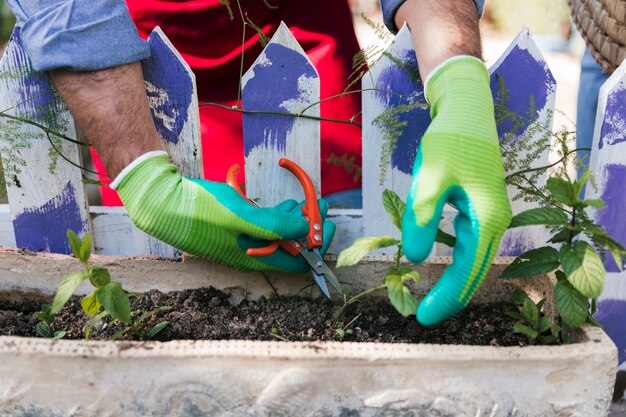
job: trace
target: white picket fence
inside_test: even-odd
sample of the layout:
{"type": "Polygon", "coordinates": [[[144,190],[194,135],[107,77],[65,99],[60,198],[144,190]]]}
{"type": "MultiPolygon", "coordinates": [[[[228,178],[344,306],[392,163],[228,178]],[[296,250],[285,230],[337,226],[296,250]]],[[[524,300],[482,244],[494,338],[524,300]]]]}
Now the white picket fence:
{"type": "MultiPolygon", "coordinates": [[[[135,229],[122,207],[88,207],[83,187],[78,144],[58,139],[48,140],[41,128],[0,117],[5,134],[0,135],[0,150],[3,154],[9,204],[0,206],[0,245],[63,253],[70,252],[64,233],[70,228],[80,233],[93,232],[95,253],[111,255],[131,255],[148,254],[169,257],[177,256],[177,250],[135,229]],[[54,157],[57,148],[64,157],[54,157]]],[[[279,115],[270,112],[291,113],[319,117],[320,83],[318,73],[285,24],[281,24],[269,43],[242,79],[243,108],[262,112],[244,114],[243,122],[247,194],[268,206],[288,198],[303,199],[301,188],[295,178],[277,165],[279,157],[290,158],[303,166],[320,190],[320,120],[279,115]]],[[[381,195],[386,187],[404,197],[409,187],[412,167],[419,142],[430,121],[421,83],[416,77],[417,64],[409,30],[403,27],[390,47],[363,78],[363,209],[331,209],[330,217],[337,223],[337,234],[330,251],[336,253],[359,237],[366,235],[400,235],[384,212],[381,195]],[[385,167],[381,169],[381,155],[385,154],[382,123],[376,119],[387,110],[401,105],[414,106],[399,118],[407,123],[385,167]]],[[[149,39],[153,56],[142,63],[147,92],[154,119],[163,144],[184,175],[199,178],[202,172],[199,116],[194,75],[161,30],[156,27],[149,39]]],[[[556,83],[543,57],[527,30],[523,29],[489,71],[497,112],[510,112],[507,117],[499,118],[498,131],[501,140],[509,142],[542,140],[551,129],[556,90],[556,83]]],[[[76,137],[73,119],[51,86],[46,74],[34,72],[21,46],[18,27],[0,61],[0,108],[15,116],[30,119],[72,138],[76,137]]],[[[546,235],[541,228],[511,230],[503,239],[499,254],[514,255],[545,242],[546,235]]],[[[617,121],[613,130],[599,130],[597,143],[620,144],[625,125],[617,121]]],[[[454,213],[451,209],[444,213],[442,228],[451,233],[454,213]]],[[[433,255],[450,255],[450,248],[437,244],[433,255]]],[[[601,145],[592,158],[596,166],[603,160],[601,145]]],[[[514,213],[528,208],[524,203],[514,202],[514,213]]],[[[608,87],[611,91],[622,85],[613,77],[608,87]]],[[[547,149],[535,165],[548,163],[547,149]]],[[[609,111],[605,118],[612,120],[619,117],[609,111]]],[[[603,106],[614,102],[605,98],[603,106]]],[[[610,155],[619,159],[620,152],[610,155]]]]}
{"type": "MultiPolygon", "coordinates": [[[[152,255],[176,258],[178,250],[145,234],[134,227],[123,207],[90,207],[87,203],[80,169],[79,144],[53,138],[50,142],[39,127],[0,117],[0,152],[3,157],[9,204],[0,206],[0,245],[69,254],[65,231],[70,228],[82,234],[92,231],[95,253],[110,255],[152,255]]],[[[428,108],[424,108],[423,86],[406,68],[417,67],[409,30],[404,26],[382,58],[373,65],[363,79],[363,209],[335,209],[328,214],[338,227],[330,252],[337,253],[359,237],[369,235],[400,235],[383,210],[381,194],[386,187],[406,197],[418,143],[430,121],[428,108]],[[413,106],[400,118],[407,124],[384,168],[380,167],[383,150],[383,132],[377,119],[386,110],[400,105],[413,106]]],[[[302,191],[297,181],[277,164],[279,157],[288,157],[303,166],[320,190],[320,126],[318,120],[264,113],[243,116],[246,186],[249,195],[268,206],[286,198],[303,199],[302,191]]],[[[523,29],[489,71],[497,113],[508,112],[510,117],[498,118],[498,133],[502,141],[513,146],[519,141],[539,141],[551,130],[556,84],[545,61],[527,30],[523,29]]],[[[153,56],[142,63],[150,105],[163,144],[184,175],[198,178],[202,171],[198,105],[194,75],[160,29],[156,27],[149,39],[153,56]]],[[[242,79],[242,100],[245,109],[319,116],[320,84],[318,73],[285,24],[281,24],[274,37],[242,79]]],[[[622,243],[626,244],[626,224],[623,220],[626,196],[626,67],[622,65],[601,89],[591,162],[598,184],[597,191],[587,186],[588,198],[602,197],[608,205],[594,213],[595,219],[622,243]]],[[[46,74],[33,71],[20,43],[19,29],[16,29],[0,62],[0,109],[14,116],[29,119],[72,138],[77,137],[72,117],[50,85],[46,74]]],[[[620,363],[626,368],[626,274],[607,261],[607,285],[598,303],[599,317],[620,349],[620,363]]],[[[513,255],[545,243],[546,235],[542,228],[507,231],[498,254],[513,255]]],[[[442,229],[452,233],[453,210],[444,212],[442,229]]],[[[450,248],[436,244],[433,255],[450,255],[450,248]]],[[[547,149],[535,164],[544,165],[549,157],[547,149]]],[[[526,204],[515,202],[514,213],[528,208],[526,204]]]]}
{"type": "MultiPolygon", "coordinates": [[[[130,255],[149,254],[168,257],[178,256],[175,249],[145,234],[134,227],[123,208],[89,207],[85,196],[79,158],[79,145],[55,138],[51,144],[39,127],[0,118],[2,125],[9,128],[14,137],[0,136],[0,151],[5,156],[5,171],[9,204],[0,206],[0,245],[63,253],[70,252],[64,235],[69,227],[81,233],[93,232],[95,253],[111,255],[130,255]],[[65,158],[56,158],[56,168],[49,172],[55,146],[65,158]]],[[[337,234],[330,251],[336,253],[363,235],[399,235],[384,213],[381,196],[383,190],[388,187],[404,197],[407,193],[417,146],[430,121],[428,108],[424,108],[423,86],[399,61],[417,68],[409,30],[404,26],[384,55],[363,78],[363,209],[331,210],[330,217],[337,223],[337,234]],[[381,182],[382,127],[374,120],[387,109],[410,104],[419,105],[401,116],[408,124],[390,157],[381,182]]],[[[243,115],[246,186],[249,195],[269,206],[287,198],[302,199],[303,193],[297,181],[277,164],[279,157],[288,157],[303,166],[320,190],[320,125],[318,120],[263,113],[243,115]]],[[[202,172],[198,109],[194,75],[160,29],[156,27],[149,39],[153,56],[142,63],[150,105],[163,144],[184,175],[198,178],[202,172]]],[[[274,36],[242,80],[242,100],[245,109],[319,116],[320,84],[318,73],[285,24],[281,24],[274,36]]],[[[550,129],[556,86],[549,69],[527,30],[522,30],[490,71],[495,102],[526,121],[520,124],[505,120],[498,125],[500,138],[524,137],[541,131],[540,126],[550,129]],[[504,80],[507,93],[503,94],[498,80],[504,80]]],[[[13,115],[34,120],[75,139],[74,122],[58,95],[54,94],[46,75],[33,71],[20,43],[19,29],[16,30],[0,62],[0,109],[11,109],[13,115]]],[[[509,232],[505,237],[500,254],[515,254],[544,242],[543,230],[509,232]]],[[[453,211],[444,214],[443,228],[451,233],[453,211]]],[[[433,254],[450,255],[450,248],[437,245],[433,254]]],[[[537,163],[548,162],[548,151],[537,163]]],[[[515,212],[525,209],[524,204],[516,204],[515,212]]]]}

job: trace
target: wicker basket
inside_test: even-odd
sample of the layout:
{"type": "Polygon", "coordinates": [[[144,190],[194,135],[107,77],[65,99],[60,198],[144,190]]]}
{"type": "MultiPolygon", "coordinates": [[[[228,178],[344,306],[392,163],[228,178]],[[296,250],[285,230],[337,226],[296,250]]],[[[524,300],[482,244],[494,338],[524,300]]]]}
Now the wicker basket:
{"type": "Polygon", "coordinates": [[[606,73],[611,74],[622,62],[626,57],[626,0],[568,0],[570,9],[574,22],[585,40],[592,55],[606,73]]]}

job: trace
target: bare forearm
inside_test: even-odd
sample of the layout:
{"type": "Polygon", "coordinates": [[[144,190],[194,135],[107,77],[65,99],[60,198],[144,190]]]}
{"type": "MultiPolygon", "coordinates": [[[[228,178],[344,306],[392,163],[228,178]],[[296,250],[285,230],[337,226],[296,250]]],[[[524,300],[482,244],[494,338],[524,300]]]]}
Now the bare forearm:
{"type": "Polygon", "coordinates": [[[139,156],[149,151],[162,149],[158,137],[149,109],[140,63],[134,63],[95,71],[80,72],[64,70],[51,71],[53,82],[73,115],[78,125],[85,134],[89,142],[95,147],[107,168],[110,177],[114,178],[122,169],[139,156]]]}
{"type": "Polygon", "coordinates": [[[395,17],[396,26],[400,27],[406,21],[411,30],[421,77],[423,79],[438,65],[447,59],[459,55],[470,55],[482,59],[482,53],[476,6],[473,0],[407,0],[398,10],[395,17]]]}

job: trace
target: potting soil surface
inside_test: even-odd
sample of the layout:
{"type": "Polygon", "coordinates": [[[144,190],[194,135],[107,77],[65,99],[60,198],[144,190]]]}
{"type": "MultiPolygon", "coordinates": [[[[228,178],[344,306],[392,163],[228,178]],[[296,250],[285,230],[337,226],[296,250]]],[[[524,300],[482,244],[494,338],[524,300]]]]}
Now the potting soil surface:
{"type": "MultiPolygon", "coordinates": [[[[153,290],[130,299],[136,318],[142,313],[165,305],[171,309],[145,319],[140,327],[144,336],[157,324],[166,321],[170,323],[153,338],[162,341],[182,339],[207,340],[241,339],[250,340],[315,341],[340,341],[402,343],[422,343],[509,346],[522,346],[528,344],[527,337],[512,332],[515,320],[505,315],[505,311],[514,311],[517,307],[510,305],[471,305],[464,311],[437,326],[426,328],[419,325],[413,316],[405,318],[398,314],[385,297],[371,297],[350,305],[340,319],[334,318],[342,304],[321,298],[307,298],[292,296],[275,296],[254,301],[230,295],[213,288],[203,288],[164,293],[153,290]]],[[[4,335],[36,336],[37,314],[41,310],[42,301],[13,302],[0,300],[0,330],[4,335]]],[[[90,319],[82,310],[79,297],[73,297],[57,315],[52,325],[53,330],[67,331],[65,338],[80,339],[84,337],[85,326],[90,319]]],[[[98,340],[109,339],[123,327],[120,323],[115,323],[108,317],[93,326],[90,338],[98,340]]]]}

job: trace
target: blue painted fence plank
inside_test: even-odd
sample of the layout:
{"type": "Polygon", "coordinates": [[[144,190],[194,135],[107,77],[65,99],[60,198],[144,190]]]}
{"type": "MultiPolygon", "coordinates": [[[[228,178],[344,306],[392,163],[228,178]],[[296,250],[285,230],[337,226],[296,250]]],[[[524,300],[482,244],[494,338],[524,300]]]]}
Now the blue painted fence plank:
{"type": "MultiPolygon", "coordinates": [[[[626,245],[626,223],[624,219],[626,207],[626,64],[622,64],[611,76],[602,87],[600,91],[590,163],[597,187],[586,186],[585,198],[601,198],[606,202],[605,208],[593,211],[592,218],[601,225],[619,242],[626,245]]],[[[605,262],[607,273],[604,291],[598,300],[596,317],[602,324],[604,329],[618,347],[619,369],[626,371],[626,271],[621,271],[610,255],[605,262]]]]}
{"type": "MultiPolygon", "coordinates": [[[[278,166],[278,160],[282,157],[286,157],[296,162],[309,174],[319,194],[321,186],[320,161],[320,125],[318,120],[314,120],[273,114],[243,114],[243,126],[246,181],[246,188],[249,197],[258,199],[259,203],[264,206],[274,205],[286,199],[302,199],[304,195],[301,187],[293,175],[278,166]]],[[[262,53],[244,76],[242,82],[242,107],[247,110],[276,112],[297,114],[302,112],[310,116],[319,117],[319,101],[320,97],[319,78],[316,68],[312,64],[285,24],[281,23],[275,34],[262,53]]]]}
{"type": "MultiPolygon", "coordinates": [[[[60,253],[72,253],[65,235],[68,228],[83,236],[89,229],[88,210],[82,182],[81,169],[75,166],[80,164],[79,153],[77,145],[52,135],[49,141],[42,129],[6,118],[0,118],[0,152],[3,156],[5,178],[10,206],[10,215],[14,229],[16,245],[35,251],[46,251],[60,253]],[[58,156],[59,151],[64,158],[58,156]]],[[[20,41],[20,28],[16,27],[3,56],[0,60],[0,108],[13,116],[34,121],[71,138],[76,138],[73,120],[59,96],[51,86],[47,75],[33,70],[20,41]]]]}

